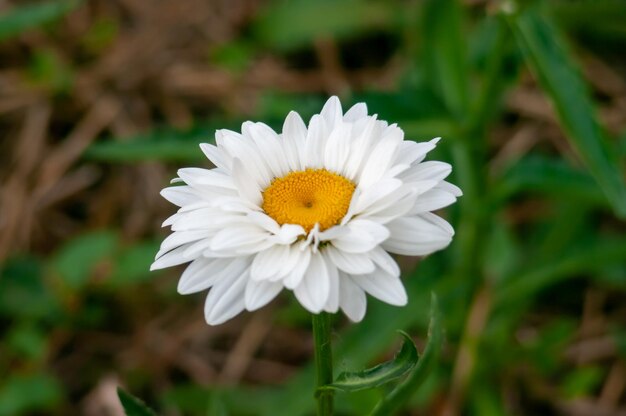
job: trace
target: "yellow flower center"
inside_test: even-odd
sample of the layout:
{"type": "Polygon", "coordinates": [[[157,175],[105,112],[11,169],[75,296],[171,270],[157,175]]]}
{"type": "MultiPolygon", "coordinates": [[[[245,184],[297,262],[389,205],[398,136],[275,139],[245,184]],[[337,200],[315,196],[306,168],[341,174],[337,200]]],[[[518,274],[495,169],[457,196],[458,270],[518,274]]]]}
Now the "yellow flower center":
{"type": "Polygon", "coordinates": [[[263,210],[280,224],[300,224],[308,233],[318,222],[321,231],[339,223],[348,210],[355,186],[351,181],[339,175],[323,169],[308,169],[304,171],[292,172],[283,177],[275,179],[263,192],[263,210]]]}

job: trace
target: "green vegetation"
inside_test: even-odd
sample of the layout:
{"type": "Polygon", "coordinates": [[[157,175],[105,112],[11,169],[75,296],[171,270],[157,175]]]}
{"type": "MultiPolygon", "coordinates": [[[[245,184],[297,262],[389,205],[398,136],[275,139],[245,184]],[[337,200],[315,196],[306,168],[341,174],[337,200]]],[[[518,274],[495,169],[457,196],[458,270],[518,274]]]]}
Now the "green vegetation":
{"type": "Polygon", "coordinates": [[[174,210],[157,195],[179,167],[206,165],[197,143],[213,141],[215,128],[237,128],[244,119],[261,120],[278,129],[290,109],[308,119],[332,92],[340,95],[345,106],[362,101],[381,118],[397,123],[413,141],[443,137],[433,157],[453,164],[452,182],[461,187],[465,195],[444,214],[455,227],[456,236],[449,249],[421,260],[401,259],[410,304],[398,309],[369,299],[365,321],[353,326],[341,316],[333,317],[335,374],[346,373],[335,394],[337,415],[367,415],[389,390],[376,384],[377,370],[366,370],[376,388],[348,394],[350,373],[384,361],[400,378],[415,362],[410,350],[390,344],[400,328],[415,339],[430,375],[419,389],[403,389],[408,404],[404,414],[505,416],[574,414],[578,406],[595,415],[626,411],[626,312],[626,184],[626,109],[626,3],[618,0],[586,0],[463,2],[458,0],[392,1],[261,1],[249,12],[240,1],[220,1],[222,15],[197,1],[169,0],[147,8],[121,1],[14,2],[0,11],[0,83],[0,126],[5,127],[0,178],[5,185],[0,205],[0,416],[103,414],[121,398],[137,415],[152,414],[130,392],[164,415],[306,416],[314,413],[314,382],[309,317],[287,293],[266,309],[213,329],[202,324],[201,297],[176,294],[177,271],[148,272],[162,234],[158,226],[174,210]],[[433,344],[444,343],[439,356],[427,344],[431,292],[436,294],[443,333],[430,334],[433,344]]]}

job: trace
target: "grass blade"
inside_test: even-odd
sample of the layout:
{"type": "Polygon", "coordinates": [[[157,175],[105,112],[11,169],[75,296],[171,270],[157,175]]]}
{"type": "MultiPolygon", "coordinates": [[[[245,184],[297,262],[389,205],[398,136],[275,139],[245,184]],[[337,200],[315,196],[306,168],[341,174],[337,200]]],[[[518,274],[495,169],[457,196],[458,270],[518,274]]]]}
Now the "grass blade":
{"type": "Polygon", "coordinates": [[[610,207],[605,195],[597,186],[596,182],[588,172],[577,169],[561,159],[553,159],[538,155],[533,155],[520,160],[506,170],[499,180],[495,192],[498,200],[507,199],[523,192],[539,193],[551,197],[557,197],[565,199],[603,207],[610,207]]]}
{"type": "Polygon", "coordinates": [[[509,278],[505,278],[498,289],[495,304],[499,306],[509,305],[519,300],[526,300],[530,299],[542,290],[566,279],[586,273],[596,272],[612,265],[622,265],[626,256],[626,238],[605,238],[590,242],[567,253],[561,253],[562,258],[557,261],[553,260],[509,278]]]}
{"type": "Polygon", "coordinates": [[[614,210],[619,217],[626,218],[626,189],[618,163],[617,152],[607,140],[597,120],[589,93],[566,48],[562,36],[552,23],[534,7],[530,7],[519,14],[510,16],[508,20],[519,45],[525,54],[528,64],[552,102],[562,125],[572,143],[576,148],[592,174],[609,199],[614,210]]]}
{"type": "Polygon", "coordinates": [[[425,3],[422,20],[425,64],[428,71],[428,75],[439,92],[451,113],[460,118],[464,117],[467,113],[469,99],[467,63],[461,25],[462,21],[460,6],[456,0],[431,0],[425,3]]]}

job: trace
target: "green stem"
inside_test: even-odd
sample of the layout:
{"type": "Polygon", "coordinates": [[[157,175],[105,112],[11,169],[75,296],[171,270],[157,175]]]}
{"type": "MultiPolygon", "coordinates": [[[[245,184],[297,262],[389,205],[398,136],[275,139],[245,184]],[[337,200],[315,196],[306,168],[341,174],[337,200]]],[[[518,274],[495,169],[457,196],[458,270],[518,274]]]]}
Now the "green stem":
{"type": "MultiPolygon", "coordinates": [[[[312,321],[315,349],[314,353],[315,357],[316,377],[316,387],[320,387],[332,383],[333,379],[331,333],[330,315],[322,311],[321,313],[312,315],[312,321]]],[[[316,393],[317,405],[317,416],[332,416],[333,412],[333,396],[334,392],[330,389],[316,393]]]]}

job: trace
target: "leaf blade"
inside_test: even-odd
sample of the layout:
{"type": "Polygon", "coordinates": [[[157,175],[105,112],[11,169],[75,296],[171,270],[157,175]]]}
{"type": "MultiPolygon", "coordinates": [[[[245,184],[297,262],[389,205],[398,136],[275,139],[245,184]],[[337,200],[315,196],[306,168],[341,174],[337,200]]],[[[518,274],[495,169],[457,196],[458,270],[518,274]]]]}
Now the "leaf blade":
{"type": "Polygon", "coordinates": [[[428,332],[428,340],[422,355],[407,379],[379,402],[370,415],[373,416],[382,416],[391,415],[403,405],[409,399],[411,395],[423,382],[433,367],[441,349],[443,341],[443,330],[441,323],[437,297],[433,292],[431,298],[430,321],[428,332]]]}
{"type": "Polygon", "coordinates": [[[424,5],[422,22],[424,42],[424,59],[429,77],[438,90],[449,111],[460,119],[466,114],[469,106],[469,91],[467,63],[462,31],[462,11],[458,0],[429,0],[424,5]]]}
{"type": "Polygon", "coordinates": [[[589,93],[583,80],[575,67],[560,33],[546,17],[538,13],[536,8],[530,7],[519,14],[506,17],[518,43],[525,54],[528,64],[552,102],[561,123],[573,145],[608,198],[616,214],[622,218],[626,218],[626,187],[620,171],[616,150],[607,140],[596,117],[589,93]]]}
{"type": "Polygon", "coordinates": [[[397,331],[403,336],[404,340],[402,347],[394,359],[387,361],[369,369],[355,372],[344,372],[339,375],[333,383],[322,387],[318,388],[316,393],[326,390],[338,390],[346,392],[353,392],[377,387],[381,386],[402,376],[412,369],[417,362],[418,358],[417,350],[409,335],[403,331],[397,331]]]}
{"type": "Polygon", "coordinates": [[[119,387],[117,389],[118,397],[124,409],[126,416],[157,416],[156,412],[149,408],[143,401],[127,392],[119,387]]]}

